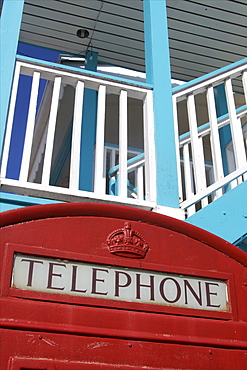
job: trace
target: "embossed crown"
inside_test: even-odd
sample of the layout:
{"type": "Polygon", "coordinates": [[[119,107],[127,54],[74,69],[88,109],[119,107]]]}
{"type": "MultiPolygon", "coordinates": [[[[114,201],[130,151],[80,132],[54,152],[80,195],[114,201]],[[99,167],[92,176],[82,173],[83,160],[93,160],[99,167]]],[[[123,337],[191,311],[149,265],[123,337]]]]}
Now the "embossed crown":
{"type": "Polygon", "coordinates": [[[111,253],[121,256],[125,257],[144,258],[149,248],[147,243],[141,234],[131,229],[131,224],[125,221],[124,228],[115,230],[108,236],[107,241],[108,246],[111,253]]]}

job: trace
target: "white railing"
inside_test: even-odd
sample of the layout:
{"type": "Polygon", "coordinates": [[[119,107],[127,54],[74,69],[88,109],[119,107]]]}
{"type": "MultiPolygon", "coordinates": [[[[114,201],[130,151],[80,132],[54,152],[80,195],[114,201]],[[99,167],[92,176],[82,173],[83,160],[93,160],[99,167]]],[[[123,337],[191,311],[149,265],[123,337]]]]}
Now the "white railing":
{"type": "Polygon", "coordinates": [[[179,178],[181,208],[186,210],[188,217],[198,210],[222,195],[226,191],[247,179],[247,163],[246,159],[247,147],[247,59],[199,79],[173,89],[174,117],[175,129],[178,137],[177,148],[177,163],[179,178]],[[228,113],[217,118],[214,88],[224,82],[228,113]],[[230,143],[224,143],[221,139],[220,129],[230,126],[230,143]],[[209,161],[213,172],[213,176],[208,176],[207,166],[209,161]],[[233,85],[237,85],[237,89],[242,91],[242,95],[234,94],[233,85]],[[237,107],[237,96],[241,98],[241,106],[237,107]],[[226,153],[227,165],[224,161],[224,153],[226,153]]]}
{"type": "Polygon", "coordinates": [[[16,63],[16,69],[13,84],[2,158],[1,173],[1,190],[21,194],[48,198],[66,201],[93,201],[114,202],[139,206],[149,209],[154,208],[156,199],[155,190],[155,166],[153,122],[152,90],[144,84],[132,83],[128,81],[118,81],[97,73],[86,72],[56,64],[37,61],[22,60],[19,58],[16,63]],[[67,187],[51,185],[53,155],[58,113],[60,108],[62,91],[65,85],[73,86],[75,90],[73,113],[71,148],[69,160],[70,161],[67,187]],[[142,102],[142,112],[143,149],[145,160],[145,173],[142,186],[139,192],[140,196],[135,199],[128,197],[128,101],[129,97],[142,102]],[[93,187],[92,191],[84,191],[79,189],[82,115],[85,88],[98,91],[97,104],[97,116],[95,154],[93,160],[94,174],[93,187]],[[7,171],[16,105],[18,97],[18,88],[21,75],[31,76],[32,82],[20,171],[18,179],[14,180],[7,177],[7,171]],[[106,183],[105,135],[106,127],[106,94],[115,94],[118,98],[119,120],[110,124],[118,125],[119,139],[118,197],[108,194],[106,183]],[[47,88],[38,112],[37,105],[40,82],[42,80],[48,81],[47,88]],[[35,180],[36,174],[39,170],[41,173],[39,181],[35,180]],[[45,118],[40,120],[40,110],[45,118]]]}
{"type": "MultiPolygon", "coordinates": [[[[23,58],[17,60],[5,136],[1,169],[1,190],[21,194],[67,201],[97,201],[127,204],[152,209],[156,207],[155,145],[154,141],[153,100],[151,88],[146,85],[113,78],[98,73],[82,71],[78,69],[23,58]],[[93,161],[93,186],[91,191],[80,190],[80,175],[82,116],[85,89],[97,91],[97,115],[95,148],[93,161]],[[19,117],[15,117],[16,105],[20,93],[18,89],[21,75],[28,76],[32,80],[27,118],[25,124],[25,139],[21,155],[22,159],[18,178],[14,180],[8,177],[7,171],[13,131],[13,123],[18,124],[19,117]],[[57,131],[62,130],[58,126],[58,113],[61,108],[63,92],[67,85],[73,88],[74,100],[72,108],[72,122],[68,123],[69,141],[69,165],[64,166],[63,175],[67,176],[66,184],[50,181],[54,176],[54,153],[57,131]],[[138,140],[138,145],[133,144],[133,137],[130,145],[129,122],[129,99],[135,99],[142,104],[141,130],[133,136],[138,140]],[[107,97],[110,93],[118,99],[118,118],[110,121],[107,113],[107,97]],[[118,137],[115,149],[106,146],[107,134],[114,127],[118,137]],[[41,80],[47,80],[47,85],[41,105],[37,108],[41,80]],[[142,155],[137,151],[130,154],[129,146],[142,149],[142,155]],[[113,193],[111,187],[114,181],[115,188],[113,193]],[[107,152],[111,161],[107,164],[107,152]]],[[[229,67],[173,89],[174,113],[175,130],[177,134],[177,159],[180,205],[188,216],[219,197],[228,190],[247,179],[247,164],[246,160],[247,140],[247,59],[229,67]],[[217,118],[214,88],[224,82],[227,101],[228,113],[217,118]],[[221,140],[221,128],[230,127],[231,138],[227,143],[221,140]],[[236,84],[243,95],[234,94],[233,88],[236,84]],[[241,105],[235,96],[242,96],[241,105]]]]}
{"type": "MultiPolygon", "coordinates": [[[[128,172],[127,187],[128,197],[144,200],[145,198],[145,160],[144,153],[140,152],[140,150],[128,149],[127,174],[128,172]]],[[[109,193],[111,194],[118,195],[119,175],[119,160],[118,162],[119,152],[118,147],[111,146],[107,145],[109,146],[105,146],[105,157],[109,156],[109,165],[106,169],[106,175],[109,179],[109,193]]]]}

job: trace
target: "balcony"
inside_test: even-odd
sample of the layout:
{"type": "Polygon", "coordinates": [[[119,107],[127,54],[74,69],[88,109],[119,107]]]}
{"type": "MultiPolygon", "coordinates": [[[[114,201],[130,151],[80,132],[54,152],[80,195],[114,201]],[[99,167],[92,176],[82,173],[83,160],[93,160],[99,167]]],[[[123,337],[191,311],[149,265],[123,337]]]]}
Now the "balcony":
{"type": "MultiPolygon", "coordinates": [[[[156,170],[152,87],[144,83],[52,63],[18,57],[16,66],[8,117],[1,169],[1,190],[17,194],[70,202],[83,201],[109,202],[154,210],[158,206],[156,198],[156,170]],[[92,150],[87,149],[88,132],[84,130],[85,119],[83,115],[88,106],[87,93],[96,94],[96,131],[94,137],[92,150]],[[17,129],[19,119],[16,115],[16,107],[21,93],[19,89],[22,76],[28,76],[31,87],[28,102],[26,123],[17,129]],[[8,162],[10,158],[13,136],[18,134],[24,138],[20,155],[21,161],[20,168],[15,178],[8,177],[8,162]]],[[[177,150],[177,167],[180,204],[184,217],[188,217],[247,179],[247,164],[246,160],[247,146],[247,59],[177,87],[173,88],[174,120],[177,150]],[[224,84],[227,103],[227,113],[222,115],[217,112],[215,90],[224,84]],[[228,131],[228,141],[221,140],[223,129],[228,131]]]]}
{"type": "Polygon", "coordinates": [[[16,66],[6,131],[1,170],[1,190],[23,195],[28,195],[64,201],[85,201],[108,202],[123,204],[150,209],[155,208],[155,160],[154,147],[152,93],[151,87],[145,84],[112,77],[62,65],[31,60],[27,58],[19,58],[16,62],[16,66]],[[87,109],[87,104],[91,104],[87,97],[91,93],[96,94],[97,107],[96,112],[96,131],[93,146],[93,153],[85,149],[88,138],[88,133],[83,133],[84,122],[83,111],[87,109]],[[18,117],[16,117],[16,108],[21,92],[19,88],[22,76],[27,76],[31,81],[30,97],[28,103],[26,123],[18,128],[18,117]],[[8,162],[11,153],[12,137],[17,134],[24,136],[23,146],[20,154],[21,159],[20,170],[14,179],[8,178],[8,162]],[[90,184],[85,184],[85,178],[90,178],[90,184]],[[46,85],[43,91],[41,87],[42,83],[46,85]],[[117,165],[115,171],[108,172],[117,165]],[[41,104],[37,103],[41,95],[41,104]],[[90,169],[82,170],[89,165],[90,169]],[[12,124],[17,122],[17,128],[12,124]]]}

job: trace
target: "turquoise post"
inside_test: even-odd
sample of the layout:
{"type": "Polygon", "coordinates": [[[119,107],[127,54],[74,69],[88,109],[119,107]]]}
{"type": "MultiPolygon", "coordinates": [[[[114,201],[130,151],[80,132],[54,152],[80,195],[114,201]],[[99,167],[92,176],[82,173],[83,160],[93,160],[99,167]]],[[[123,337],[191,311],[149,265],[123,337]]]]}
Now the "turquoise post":
{"type": "Polygon", "coordinates": [[[5,130],[10,97],[11,93],[12,83],[15,65],[15,61],[19,37],[23,8],[24,4],[24,0],[4,0],[3,5],[1,16],[1,25],[0,56],[0,128],[0,155],[2,151],[3,141],[5,130]]]}
{"type": "Polygon", "coordinates": [[[168,30],[166,4],[166,0],[153,1],[155,0],[143,0],[144,12],[144,25],[146,72],[147,83],[153,84],[154,103],[155,139],[156,152],[157,192],[157,205],[177,208],[179,207],[177,169],[176,162],[176,155],[172,100],[171,79],[170,62],[168,36],[168,30]]]}
{"type": "MultiPolygon", "coordinates": [[[[214,92],[216,108],[217,117],[223,116],[224,115],[228,113],[228,109],[227,104],[225,91],[224,84],[220,84],[214,88],[214,92]]],[[[226,125],[228,126],[225,126],[219,130],[221,149],[222,159],[223,165],[224,175],[227,175],[229,173],[227,160],[226,151],[225,149],[224,149],[231,139],[231,134],[230,125],[226,125]]]]}
{"type": "MultiPolygon", "coordinates": [[[[84,94],[83,114],[82,121],[81,143],[80,160],[80,171],[79,188],[80,190],[91,191],[93,190],[93,172],[94,150],[96,135],[97,106],[97,91],[89,89],[85,89],[84,94]]],[[[96,52],[88,51],[86,55],[85,68],[91,71],[97,71],[97,64],[98,56],[96,52]]]]}

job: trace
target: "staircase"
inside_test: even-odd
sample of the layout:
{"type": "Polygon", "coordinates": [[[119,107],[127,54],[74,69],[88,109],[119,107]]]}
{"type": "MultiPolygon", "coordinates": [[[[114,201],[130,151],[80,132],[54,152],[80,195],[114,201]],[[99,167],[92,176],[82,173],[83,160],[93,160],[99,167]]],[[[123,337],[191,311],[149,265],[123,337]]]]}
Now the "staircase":
{"type": "Polygon", "coordinates": [[[246,104],[247,98],[247,58],[239,62],[181,86],[173,89],[174,113],[174,119],[177,136],[177,159],[180,194],[180,205],[188,217],[217,199],[230,190],[247,180],[247,163],[246,159],[247,147],[247,108],[246,104]],[[217,100],[215,92],[224,84],[227,112],[220,117],[217,113],[217,100]],[[229,138],[227,143],[224,139],[224,131],[228,131],[229,138]]]}
{"type": "Polygon", "coordinates": [[[229,241],[247,251],[247,163],[246,159],[247,145],[247,58],[239,62],[181,86],[173,89],[173,93],[175,125],[178,135],[177,147],[179,183],[180,187],[180,206],[185,212],[187,222],[204,229],[229,241]],[[223,101],[219,102],[217,95],[220,89],[223,101]],[[219,105],[224,105],[225,112],[220,112],[219,105]]]}
{"type": "Polygon", "coordinates": [[[223,196],[216,200],[193,215],[187,218],[186,222],[198,227],[202,228],[226,240],[239,247],[243,250],[247,252],[247,180],[233,189],[229,191],[223,196]]]}

